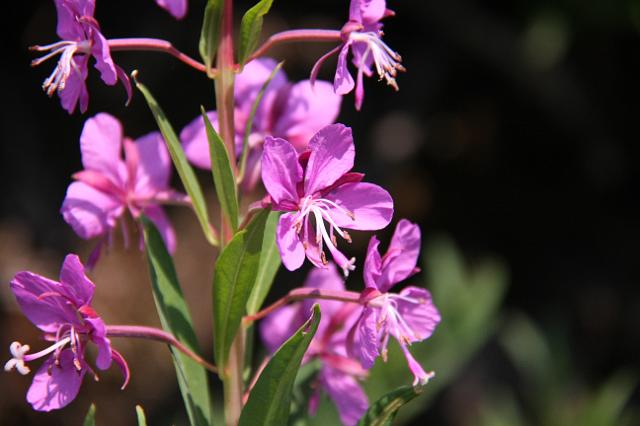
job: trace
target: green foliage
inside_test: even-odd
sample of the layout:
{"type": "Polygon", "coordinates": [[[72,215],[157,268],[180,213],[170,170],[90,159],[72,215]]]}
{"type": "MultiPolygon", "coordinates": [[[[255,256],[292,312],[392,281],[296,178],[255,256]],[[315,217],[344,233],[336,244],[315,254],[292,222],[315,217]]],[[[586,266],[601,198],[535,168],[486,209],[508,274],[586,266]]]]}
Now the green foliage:
{"type": "Polygon", "coordinates": [[[269,215],[269,210],[262,210],[254,218],[245,229],[238,232],[223,250],[217,260],[215,267],[213,289],[214,337],[216,362],[221,370],[226,364],[228,353],[245,311],[248,298],[255,283],[258,270],[266,220],[269,215]]]}
{"type": "Polygon", "coordinates": [[[281,257],[276,242],[276,230],[280,215],[280,212],[274,211],[270,212],[266,221],[258,270],[254,286],[248,301],[247,302],[247,314],[255,314],[261,307],[270,289],[276,274],[281,264],[281,257]]]}
{"type": "Polygon", "coordinates": [[[260,0],[259,2],[246,12],[241,21],[240,34],[240,43],[238,53],[238,61],[242,66],[257,47],[263,24],[263,18],[269,11],[274,0],[260,0]]]}
{"type": "Polygon", "coordinates": [[[224,213],[227,217],[234,233],[235,233],[238,227],[238,205],[235,180],[230,161],[226,148],[222,140],[211,124],[205,110],[201,106],[201,112],[204,122],[210,149],[211,167],[215,188],[219,202],[224,213]]]}
{"type": "Polygon", "coordinates": [[[143,409],[140,405],[136,405],[136,414],[138,426],[147,426],[147,423],[145,414],[143,409]]]}
{"type": "Polygon", "coordinates": [[[258,379],[241,414],[239,426],[277,426],[286,425],[289,415],[292,390],[303,357],[317,329],[321,317],[319,305],[315,304],[313,308],[313,312],[309,320],[298,329],[296,333],[285,342],[272,357],[258,379]]]}
{"type": "Polygon", "coordinates": [[[135,82],[138,89],[142,92],[162,134],[166,143],[174,165],[186,191],[190,198],[194,209],[206,238],[213,246],[219,244],[210,225],[205,200],[201,189],[194,172],[187,160],[181,145],[179,139],[160,106],[147,88],[136,80],[135,82]]]}
{"type": "Polygon", "coordinates": [[[223,0],[208,0],[205,9],[199,44],[199,52],[205,64],[208,76],[211,76],[212,65],[218,48],[221,23],[221,17],[223,4],[223,0]]]}
{"type": "MultiPolygon", "coordinates": [[[[142,222],[144,226],[144,236],[153,294],[162,327],[195,353],[199,352],[197,340],[188,308],[184,299],[172,259],[167,251],[161,236],[151,221],[142,216],[142,222]]],[[[210,399],[206,371],[202,366],[181,352],[171,348],[179,384],[189,418],[192,425],[211,425],[210,399]]]]}
{"type": "Polygon", "coordinates": [[[422,393],[422,387],[403,386],[385,395],[369,407],[367,411],[359,421],[357,426],[391,426],[394,419],[399,409],[404,405],[422,393]]]}
{"type": "Polygon", "coordinates": [[[83,422],[83,426],[95,426],[95,420],[96,408],[95,403],[92,403],[88,410],[83,422]]]}

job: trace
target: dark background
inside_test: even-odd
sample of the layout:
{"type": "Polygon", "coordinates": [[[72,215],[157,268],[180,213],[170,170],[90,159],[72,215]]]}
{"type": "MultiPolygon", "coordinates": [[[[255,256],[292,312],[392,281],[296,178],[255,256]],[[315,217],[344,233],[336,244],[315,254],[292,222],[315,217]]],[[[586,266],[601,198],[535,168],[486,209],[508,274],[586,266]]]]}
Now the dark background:
{"type": "MultiPolygon", "coordinates": [[[[357,169],[390,190],[396,202],[396,218],[406,217],[421,224],[424,236],[444,232],[452,237],[469,260],[492,252],[508,264],[511,280],[503,309],[524,311],[546,330],[561,330],[570,350],[572,365],[584,383],[599,383],[623,365],[637,368],[640,328],[638,169],[640,41],[640,2],[584,0],[540,1],[402,1],[387,2],[398,14],[385,22],[385,41],[402,55],[407,72],[398,77],[399,93],[372,79],[365,80],[366,96],[362,112],[355,113],[352,94],[345,97],[339,121],[353,127],[357,149],[357,169]]],[[[11,6],[4,27],[2,68],[2,140],[0,144],[0,276],[5,284],[17,271],[37,265],[54,276],[65,253],[72,251],[89,252],[90,246],[80,243],[58,213],[71,174],[81,168],[77,141],[85,119],[104,110],[121,118],[127,134],[136,137],[156,128],[139,92],[126,109],[123,87],[105,87],[92,67],[89,74],[90,105],[87,113],[68,116],[55,96],[50,100],[40,89],[41,81],[53,70],[55,59],[34,69],[28,65],[33,56],[26,47],[56,41],[54,5],[52,1],[29,1],[11,6]]],[[[153,91],[177,130],[196,116],[200,104],[213,108],[213,86],[196,71],[161,53],[113,53],[114,61],[128,71],[138,68],[141,80],[153,91]]],[[[159,37],[196,58],[203,2],[191,0],[188,17],[178,23],[149,0],[98,0],[96,16],[106,37],[159,37]]],[[[91,399],[100,392],[121,409],[139,398],[157,420],[179,406],[178,393],[170,384],[155,396],[134,394],[135,388],[116,397],[118,376],[114,373],[111,382],[83,386],[83,398],[66,411],[46,416],[32,413],[23,398],[30,379],[7,374],[0,377],[2,423],[77,424],[91,399]]],[[[340,28],[347,14],[347,1],[280,1],[276,1],[265,23],[263,35],[289,28],[340,28]]],[[[307,44],[275,49],[272,56],[286,59],[285,69],[292,80],[307,78],[312,64],[331,44],[307,44]]],[[[211,255],[194,228],[195,217],[171,210],[186,235],[194,235],[196,248],[181,240],[180,256],[186,264],[202,265],[211,255]]],[[[1,343],[7,346],[18,330],[36,336],[30,325],[19,316],[5,288],[0,299],[1,343]]],[[[101,273],[109,278],[108,267],[119,269],[118,256],[135,258],[133,270],[144,264],[135,250],[114,251],[101,273]]],[[[456,424],[437,400],[426,415],[438,424],[456,424]]],[[[111,296],[109,320],[120,322],[117,296],[111,296]]],[[[140,304],[133,303],[128,320],[142,317],[144,295],[140,304]]],[[[331,80],[336,59],[327,62],[320,77],[331,80]]],[[[132,283],[122,284],[122,296],[136,298],[132,283]]],[[[172,374],[168,357],[158,356],[166,374],[172,374]]],[[[235,8],[238,17],[250,4],[240,0],[235,8]]],[[[132,379],[154,384],[154,371],[146,377],[132,379]]],[[[490,350],[477,355],[492,360],[496,355],[490,350]]],[[[133,423],[133,410],[119,419],[133,423]]]]}

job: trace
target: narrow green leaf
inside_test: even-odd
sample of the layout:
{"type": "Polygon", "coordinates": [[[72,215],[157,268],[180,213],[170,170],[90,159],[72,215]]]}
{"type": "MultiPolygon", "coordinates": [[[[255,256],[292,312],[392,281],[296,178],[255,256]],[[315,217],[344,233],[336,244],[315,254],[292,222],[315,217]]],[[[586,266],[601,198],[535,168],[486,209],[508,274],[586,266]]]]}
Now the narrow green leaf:
{"type": "Polygon", "coordinates": [[[319,305],[315,304],[313,308],[312,316],[299,328],[297,332],[284,343],[273,356],[261,374],[249,397],[240,417],[239,426],[278,426],[287,424],[293,387],[303,357],[317,329],[321,317],[319,305]]]}
{"type": "MultiPolygon", "coordinates": [[[[196,353],[200,353],[191,317],[180,286],[172,259],[167,251],[162,238],[152,222],[145,217],[141,217],[144,228],[144,236],[152,287],[152,291],[162,326],[165,330],[171,333],[182,343],[196,353]]],[[[189,418],[192,425],[211,425],[210,399],[206,369],[181,352],[171,348],[179,384],[189,418]]]]}
{"type": "Polygon", "coordinates": [[[246,12],[241,21],[240,34],[240,44],[238,52],[238,61],[242,66],[255,49],[256,49],[261,32],[263,23],[263,18],[269,11],[274,0],[260,0],[259,2],[246,12]]]}
{"type": "Polygon", "coordinates": [[[208,214],[204,197],[200,186],[193,170],[187,160],[181,145],[179,139],[161,108],[155,99],[146,87],[135,79],[136,87],[142,92],[162,134],[167,145],[172,160],[180,178],[191,200],[195,212],[197,216],[207,240],[213,245],[218,245],[217,239],[209,222],[208,214]]]}
{"type": "Polygon", "coordinates": [[[247,303],[247,314],[255,314],[261,307],[270,289],[276,274],[281,264],[281,257],[276,242],[276,230],[280,214],[279,212],[271,211],[266,221],[259,265],[254,287],[247,303]]]}
{"type": "Polygon", "coordinates": [[[403,386],[383,396],[372,405],[369,408],[360,420],[357,426],[391,426],[392,422],[400,408],[405,404],[417,396],[422,393],[422,387],[403,386]]]}
{"type": "Polygon", "coordinates": [[[223,211],[228,218],[234,234],[238,227],[238,206],[236,189],[236,185],[229,157],[224,143],[211,124],[204,108],[201,106],[201,112],[204,122],[210,149],[211,167],[215,188],[219,202],[223,211]]]}
{"type": "Polygon", "coordinates": [[[95,426],[95,420],[96,408],[95,403],[92,403],[88,410],[84,420],[83,422],[83,426],[95,426]]]}
{"type": "Polygon", "coordinates": [[[278,63],[271,73],[268,79],[263,84],[252,106],[245,128],[243,139],[243,145],[240,163],[240,169],[239,176],[244,177],[249,149],[248,148],[249,137],[250,137],[256,112],[259,105],[268,86],[278,71],[280,70],[284,63],[284,61],[278,63]]]}
{"type": "Polygon", "coordinates": [[[222,0],[208,0],[205,9],[202,28],[199,43],[199,52],[205,64],[207,70],[207,74],[210,76],[213,63],[219,43],[219,36],[221,24],[222,0]]]}
{"type": "Polygon", "coordinates": [[[245,229],[238,232],[220,254],[216,262],[214,273],[213,296],[214,324],[214,337],[216,360],[219,368],[224,368],[231,345],[240,324],[245,311],[247,301],[255,282],[258,269],[265,225],[269,213],[268,210],[261,210],[254,218],[245,229]]]}
{"type": "Polygon", "coordinates": [[[147,426],[147,423],[145,414],[143,409],[141,405],[136,405],[136,413],[138,426],[147,426]]]}

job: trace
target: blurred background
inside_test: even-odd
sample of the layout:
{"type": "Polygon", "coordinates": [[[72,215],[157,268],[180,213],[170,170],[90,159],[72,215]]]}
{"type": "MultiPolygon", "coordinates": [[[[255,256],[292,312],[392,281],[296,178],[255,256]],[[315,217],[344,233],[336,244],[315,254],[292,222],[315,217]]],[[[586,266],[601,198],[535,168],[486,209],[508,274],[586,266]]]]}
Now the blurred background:
{"type": "MultiPolygon", "coordinates": [[[[353,127],[357,148],[356,169],[390,190],[395,200],[396,220],[405,217],[420,224],[423,231],[422,273],[411,280],[432,290],[444,320],[432,339],[412,347],[427,370],[436,370],[437,377],[397,420],[406,424],[469,425],[583,425],[640,424],[638,383],[640,338],[638,163],[638,120],[640,116],[640,0],[482,1],[388,1],[398,15],[385,22],[385,41],[402,55],[407,72],[398,77],[399,93],[372,79],[365,80],[366,96],[362,112],[355,113],[352,94],[345,97],[339,121],[353,127]]],[[[85,259],[94,246],[77,238],[58,213],[71,174],[81,169],[78,142],[84,119],[104,110],[119,117],[132,138],[155,130],[155,122],[138,92],[127,109],[123,88],[104,86],[93,68],[89,74],[90,105],[87,114],[68,116],[55,97],[49,100],[39,87],[56,60],[31,69],[29,45],[57,42],[54,2],[35,0],[11,5],[3,30],[3,104],[0,151],[0,342],[5,349],[13,339],[39,346],[38,331],[21,315],[7,286],[16,271],[30,270],[55,279],[65,253],[75,252],[85,259]]],[[[185,418],[169,353],[161,344],[118,340],[113,342],[129,361],[133,376],[128,389],[121,393],[119,372],[114,368],[102,374],[100,384],[86,378],[79,398],[64,410],[49,414],[34,413],[24,399],[31,376],[0,374],[0,422],[4,425],[46,424],[59,425],[80,424],[91,401],[97,401],[97,424],[135,424],[134,405],[143,404],[152,425],[183,424],[185,418]]],[[[97,286],[95,307],[109,323],[158,325],[142,253],[117,241],[91,275],[97,286]]],[[[213,108],[213,87],[201,74],[160,53],[113,53],[114,61],[127,71],[138,70],[178,131],[198,114],[200,104],[213,108]]],[[[178,23],[151,0],[98,0],[96,16],[106,37],[161,37],[196,58],[204,0],[191,0],[188,17],[178,23]]],[[[206,355],[211,358],[210,279],[215,253],[202,237],[194,215],[182,208],[169,211],[179,232],[176,266],[206,355]]],[[[293,28],[340,28],[347,16],[348,0],[277,0],[266,19],[262,35],[293,28]]],[[[273,49],[272,57],[286,60],[285,68],[291,80],[307,79],[312,64],[333,45],[305,44],[273,49]]],[[[376,366],[366,388],[372,401],[411,379],[399,353],[391,353],[389,364],[376,366]]],[[[270,301],[303,281],[307,271],[278,274],[270,301]]],[[[351,250],[362,259],[369,234],[356,233],[351,250]]],[[[334,424],[332,407],[325,400],[315,424],[334,424]]],[[[336,59],[326,64],[319,77],[331,80],[336,59]]],[[[236,1],[238,18],[252,2],[236,1]]],[[[209,174],[199,174],[213,201],[209,174]]],[[[360,289],[362,279],[355,273],[348,285],[360,289]]],[[[393,227],[378,234],[385,244],[393,227]]]]}

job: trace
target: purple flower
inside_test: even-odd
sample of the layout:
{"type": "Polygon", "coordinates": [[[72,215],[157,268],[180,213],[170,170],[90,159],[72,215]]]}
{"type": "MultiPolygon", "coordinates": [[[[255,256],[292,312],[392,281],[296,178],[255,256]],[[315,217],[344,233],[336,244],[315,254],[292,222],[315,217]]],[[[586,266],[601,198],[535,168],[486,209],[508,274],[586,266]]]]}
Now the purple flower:
{"type": "MultiPolygon", "coordinates": [[[[261,171],[260,162],[265,136],[281,137],[289,141],[300,151],[305,150],[309,139],[321,128],[334,122],[339,112],[342,96],[335,95],[329,82],[318,81],[313,89],[309,80],[293,83],[288,82],[286,75],[283,71],[278,71],[268,86],[256,112],[249,140],[249,151],[245,178],[242,185],[245,190],[251,190],[259,180],[261,171]]],[[[253,104],[263,84],[269,77],[276,65],[274,59],[264,58],[249,62],[237,77],[235,84],[235,103],[234,114],[237,156],[241,154],[242,150],[243,137],[253,104]]],[[[180,135],[188,159],[196,166],[205,169],[211,169],[209,147],[202,118],[198,117],[183,129],[180,135]]],[[[218,128],[216,111],[207,113],[214,127],[218,128]]]]}
{"type": "Polygon", "coordinates": [[[375,236],[370,240],[364,267],[365,289],[362,296],[365,306],[358,321],[350,333],[348,349],[350,354],[358,359],[366,369],[371,368],[379,354],[386,360],[387,345],[390,336],[394,337],[400,344],[414,378],[414,385],[426,383],[434,375],[424,371],[408,350],[409,344],[429,338],[440,321],[440,314],[432,302],[430,293],[425,289],[411,286],[405,288],[398,294],[387,293],[391,287],[414,274],[419,270],[416,266],[420,248],[420,231],[418,226],[403,219],[397,226],[386,254],[382,258],[378,250],[379,242],[375,236]]]}
{"type": "Polygon", "coordinates": [[[86,86],[87,73],[89,57],[93,56],[96,62],[95,67],[100,71],[102,79],[107,85],[115,85],[119,78],[123,84],[130,100],[131,96],[131,85],[125,72],[113,62],[107,40],[101,33],[98,22],[94,19],[95,0],[55,0],[58,18],[57,34],[63,40],[46,46],[32,46],[32,50],[49,52],[44,56],[31,62],[33,67],[57,55],[61,55],[59,61],[53,72],[43,83],[43,88],[50,97],[57,91],[63,106],[71,115],[79,101],[81,112],[85,112],[88,106],[89,95],[86,86]]]}
{"type": "MultiPolygon", "coordinates": [[[[310,411],[314,412],[321,391],[325,391],[336,405],[342,422],[348,426],[356,424],[368,407],[368,399],[357,380],[365,378],[367,373],[357,361],[347,356],[346,345],[347,332],[357,318],[358,305],[336,301],[319,300],[322,316],[318,329],[303,360],[303,364],[317,358],[321,362],[321,367],[316,382],[316,390],[310,400],[310,411]]],[[[262,339],[268,351],[273,353],[306,321],[314,301],[308,300],[283,307],[266,317],[259,326],[262,339]]],[[[305,282],[305,287],[310,288],[344,291],[344,284],[333,263],[329,263],[325,269],[313,269],[305,282]]]]}
{"type": "Polygon", "coordinates": [[[24,375],[30,373],[28,362],[50,355],[38,370],[27,393],[27,400],[37,411],[49,411],[62,408],[70,403],[77,395],[85,373],[90,372],[97,378],[96,374],[85,358],[85,349],[89,343],[93,343],[97,349],[95,364],[101,370],[108,370],[113,360],[120,366],[125,376],[124,388],[128,382],[129,370],[123,357],[112,348],[106,333],[106,325],[91,307],[95,286],[87,277],[78,256],[70,254],[65,259],[61,269],[59,282],[25,271],[18,273],[11,282],[10,286],[20,307],[27,318],[44,333],[44,339],[52,343],[49,347],[33,354],[28,354],[30,347],[14,341],[10,346],[12,357],[5,365],[5,371],[15,370],[24,375]]]}
{"type": "MultiPolygon", "coordinates": [[[[172,202],[186,202],[186,196],[176,192],[169,187],[171,163],[163,138],[158,132],[152,132],[134,141],[123,136],[122,126],[116,118],[106,113],[101,113],[86,121],[80,139],[80,145],[84,170],[73,175],[76,181],[69,186],[61,210],[64,219],[83,240],[102,236],[104,241],[110,237],[119,220],[127,209],[135,219],[143,214],[150,218],[158,228],[170,252],[175,251],[176,241],[175,233],[165,213],[158,204],[172,202]],[[125,160],[120,156],[124,146],[125,160]]],[[[126,243],[127,234],[124,219],[122,223],[126,243]]]]}
{"type": "Polygon", "coordinates": [[[157,4],[168,12],[177,19],[180,19],[184,18],[187,12],[187,0],[155,0],[157,4]]]}
{"type": "Polygon", "coordinates": [[[321,57],[314,66],[311,75],[311,82],[315,80],[320,67],[326,59],[338,52],[338,62],[334,82],[334,89],[337,94],[344,95],[350,92],[355,88],[355,105],[357,110],[361,109],[364,97],[363,75],[371,77],[373,73],[373,65],[380,80],[385,79],[387,84],[398,90],[395,78],[398,71],[406,71],[400,63],[402,59],[399,54],[391,49],[382,39],[383,34],[381,20],[388,16],[392,16],[393,12],[386,8],[386,0],[351,0],[349,11],[349,20],[341,29],[343,44],[321,57]],[[356,84],[347,67],[347,57],[350,50],[353,64],[357,69],[356,84]]]}
{"type": "Polygon", "coordinates": [[[346,229],[365,230],[376,230],[385,227],[390,221],[393,214],[393,202],[389,193],[377,185],[360,182],[365,175],[349,172],[354,164],[355,150],[350,128],[339,123],[321,128],[308,143],[309,150],[299,155],[293,145],[284,139],[266,137],[262,159],[262,179],[274,209],[287,212],[280,217],[277,229],[277,243],[283,263],[288,270],[298,269],[304,261],[305,255],[315,266],[322,267],[328,265],[324,250],[325,245],[346,276],[354,268],[355,258],[348,259],[337,248],[336,234],[350,243],[351,239],[346,229]]]}

